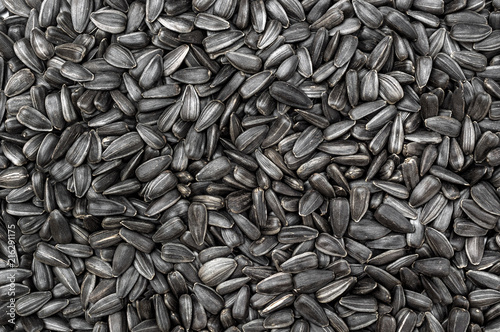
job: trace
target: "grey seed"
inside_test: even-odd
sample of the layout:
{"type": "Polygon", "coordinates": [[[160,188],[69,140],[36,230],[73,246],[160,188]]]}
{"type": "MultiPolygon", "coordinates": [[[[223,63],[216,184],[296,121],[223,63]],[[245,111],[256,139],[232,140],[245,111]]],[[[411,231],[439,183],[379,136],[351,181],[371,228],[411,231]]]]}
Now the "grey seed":
{"type": "Polygon", "coordinates": [[[173,263],[179,263],[192,262],[195,258],[191,250],[189,250],[186,246],[179,244],[170,243],[162,246],[162,259],[168,262],[173,263]]]}
{"type": "Polygon", "coordinates": [[[196,122],[195,129],[196,131],[200,132],[206,129],[216,122],[220,117],[225,109],[225,105],[221,102],[216,100],[210,102],[204,107],[199,116],[196,122]]]}
{"type": "Polygon", "coordinates": [[[264,1],[258,0],[257,1],[251,2],[250,5],[250,13],[252,26],[254,30],[258,33],[260,33],[264,32],[266,26],[267,18],[267,13],[265,9],[265,6],[264,1]]]}
{"type": "MultiPolygon", "coordinates": [[[[148,254],[141,251],[135,251],[135,258],[133,261],[133,267],[141,276],[150,281],[154,279],[156,274],[155,266],[151,256],[148,254]]],[[[129,283],[125,277],[125,274],[123,274],[124,286],[128,287],[129,283]]],[[[136,275],[134,271],[128,268],[128,273],[133,276],[136,275]]],[[[125,287],[124,290],[128,290],[125,287]]],[[[161,260],[161,254],[160,257],[161,260]]]]}
{"type": "Polygon", "coordinates": [[[330,126],[324,129],[323,133],[324,139],[329,141],[340,137],[350,130],[355,124],[355,121],[349,120],[345,120],[330,125],[330,126]]]}
{"type": "Polygon", "coordinates": [[[134,246],[136,249],[145,253],[149,253],[153,250],[154,246],[154,242],[150,239],[149,238],[139,234],[139,233],[129,230],[125,228],[121,228],[119,234],[122,238],[124,240],[134,246]]]}
{"type": "Polygon", "coordinates": [[[220,31],[225,30],[230,28],[230,25],[228,21],[218,16],[202,12],[200,12],[196,17],[194,21],[194,26],[200,29],[211,31],[220,31]]]}
{"type": "Polygon", "coordinates": [[[92,248],[97,249],[107,248],[120,242],[120,237],[117,230],[104,230],[95,232],[88,236],[88,241],[92,248]]]}
{"type": "Polygon", "coordinates": [[[32,107],[28,106],[24,106],[19,109],[16,117],[19,122],[25,126],[33,130],[38,131],[52,131],[52,125],[50,120],[37,110],[32,107]]]}
{"type": "Polygon", "coordinates": [[[417,310],[424,311],[430,310],[431,306],[432,308],[432,303],[431,299],[424,295],[410,290],[405,290],[405,296],[408,306],[417,310]]]}
{"type": "Polygon", "coordinates": [[[471,305],[476,307],[492,305],[493,304],[498,303],[499,299],[499,292],[496,290],[490,289],[487,289],[483,290],[477,290],[473,291],[468,295],[468,299],[471,305]]]}
{"type": "MultiPolygon", "coordinates": [[[[364,87],[360,91],[359,80],[358,75],[356,71],[352,69],[351,69],[347,71],[346,76],[346,88],[349,101],[350,105],[354,107],[359,103],[360,94],[361,92],[365,93],[364,87]]],[[[376,83],[378,84],[378,79],[376,83]]],[[[378,90],[377,93],[378,95],[378,90]]]]}
{"type": "Polygon", "coordinates": [[[468,51],[459,51],[457,52],[453,52],[450,56],[456,61],[464,68],[476,71],[484,71],[486,67],[487,63],[486,62],[486,58],[481,54],[476,52],[468,51]]]}
{"type": "Polygon", "coordinates": [[[180,82],[188,84],[202,84],[208,82],[212,73],[204,67],[191,67],[189,68],[182,69],[170,74],[172,78],[180,82]]]}
{"type": "Polygon", "coordinates": [[[396,232],[407,233],[411,233],[415,231],[414,226],[402,215],[397,210],[390,206],[385,204],[381,204],[377,209],[374,214],[374,216],[381,224],[390,229],[396,232]]]}
{"type": "Polygon", "coordinates": [[[61,45],[57,45],[55,48],[55,54],[65,60],[70,61],[76,63],[78,63],[82,61],[86,53],[86,48],[82,45],[81,45],[74,43],[66,43],[61,45]]]}
{"type": "Polygon", "coordinates": [[[9,298],[13,298],[16,299],[24,296],[30,293],[30,289],[29,287],[22,284],[14,283],[8,285],[0,286],[0,299],[1,297],[3,301],[10,301],[9,298]],[[11,291],[11,292],[15,292],[15,295],[11,294],[9,297],[9,287],[11,291]]]}
{"type": "Polygon", "coordinates": [[[188,53],[189,49],[188,45],[182,45],[167,53],[163,58],[163,66],[164,70],[163,73],[165,76],[169,76],[175,72],[181,65],[188,53]]]}
{"type": "Polygon", "coordinates": [[[391,130],[389,137],[388,144],[388,152],[393,153],[400,153],[403,148],[404,138],[405,140],[404,130],[402,120],[402,114],[398,113],[392,125],[391,130]]]}
{"type": "MultiPolygon", "coordinates": [[[[270,20],[264,30],[262,36],[260,36],[256,46],[260,49],[265,49],[274,43],[278,38],[279,37],[282,30],[282,24],[277,20],[270,20]]],[[[261,19],[260,16],[261,14],[256,15],[259,16],[259,20],[262,21],[262,17],[261,19]]]]}
{"type": "Polygon", "coordinates": [[[329,322],[325,312],[319,304],[311,296],[304,294],[300,294],[297,298],[294,303],[294,307],[300,314],[304,318],[310,321],[314,321],[318,325],[324,327],[328,326],[329,322]]]}
{"type": "Polygon", "coordinates": [[[222,294],[220,295],[225,295],[240,289],[247,283],[251,280],[249,277],[239,277],[241,278],[236,278],[225,281],[218,285],[216,289],[217,293],[222,294]]]}
{"type": "Polygon", "coordinates": [[[412,207],[417,207],[424,204],[428,201],[440,190],[441,186],[441,182],[437,177],[430,175],[424,177],[421,181],[413,190],[411,194],[409,202],[412,207]]]}
{"type": "Polygon", "coordinates": [[[479,226],[472,222],[470,222],[460,219],[459,220],[458,217],[453,226],[454,228],[454,232],[458,235],[465,237],[469,237],[482,236],[486,235],[487,231],[487,229],[485,229],[479,226]]]}
{"type": "Polygon", "coordinates": [[[462,308],[455,308],[450,311],[449,321],[448,325],[452,329],[456,331],[465,331],[470,322],[470,315],[468,311],[462,308]]]}
{"type": "Polygon", "coordinates": [[[482,271],[472,271],[472,270],[467,272],[467,277],[471,279],[473,282],[479,286],[493,289],[498,290],[498,285],[496,282],[498,278],[498,276],[494,274],[488,272],[482,271]]]}
{"type": "Polygon", "coordinates": [[[452,246],[444,235],[440,232],[432,228],[428,227],[425,232],[426,238],[429,245],[436,254],[442,257],[445,257],[449,259],[453,256],[454,252],[452,246]]]}
{"type": "Polygon", "coordinates": [[[5,86],[4,92],[7,97],[12,97],[20,94],[27,90],[32,86],[35,81],[35,78],[33,74],[29,69],[25,68],[18,71],[13,75],[10,78],[5,86]]]}
{"type": "Polygon", "coordinates": [[[331,227],[332,225],[333,232],[336,237],[342,237],[347,229],[349,223],[350,215],[349,202],[344,198],[335,198],[330,201],[330,216],[329,216],[331,227]]]}
{"type": "Polygon", "coordinates": [[[21,316],[28,316],[35,313],[43,307],[52,297],[52,292],[44,291],[42,292],[34,292],[26,295],[17,300],[15,304],[15,309],[17,314],[21,316]]]}
{"type": "Polygon", "coordinates": [[[55,129],[62,130],[65,125],[64,118],[62,114],[62,109],[60,96],[54,93],[46,96],[45,103],[45,110],[46,114],[52,125],[55,129]]]}
{"type": "MultiPolygon", "coordinates": [[[[377,98],[379,94],[379,80],[377,72],[375,70],[371,70],[365,75],[364,75],[361,81],[360,92],[360,98],[364,101],[374,102],[377,98]]],[[[349,85],[346,86],[349,88],[349,85]]],[[[365,105],[367,104],[362,104],[365,105]]]]}
{"type": "Polygon", "coordinates": [[[94,78],[92,81],[88,81],[83,83],[84,87],[90,90],[111,90],[115,89],[119,87],[121,82],[121,78],[119,74],[112,72],[98,72],[94,74],[94,78]]]}
{"type": "Polygon", "coordinates": [[[352,315],[351,315],[346,318],[347,324],[351,330],[359,330],[372,324],[377,321],[378,317],[378,314],[374,313],[356,313],[352,315]]]}
{"type": "Polygon", "coordinates": [[[208,222],[207,217],[207,210],[205,205],[198,203],[194,203],[190,205],[188,212],[188,221],[189,229],[196,244],[201,245],[203,244],[207,229],[208,222]]]}
{"type": "Polygon", "coordinates": [[[161,85],[150,89],[140,94],[144,98],[168,98],[176,96],[180,94],[181,90],[180,86],[177,84],[164,84],[166,85],[161,85]]]}
{"type": "Polygon", "coordinates": [[[372,297],[366,296],[348,295],[343,297],[338,301],[341,305],[349,309],[353,310],[357,312],[376,312],[378,307],[376,299],[372,297]]]}
{"type": "Polygon", "coordinates": [[[139,85],[145,89],[149,89],[153,87],[157,82],[160,77],[163,70],[163,66],[161,57],[158,53],[150,60],[144,69],[140,78],[139,79],[139,85]]]}
{"type": "Polygon", "coordinates": [[[315,21],[311,23],[310,30],[318,30],[321,28],[330,29],[341,24],[344,20],[344,15],[342,11],[338,8],[332,6],[320,17],[315,21]]]}
{"type": "Polygon", "coordinates": [[[371,114],[379,111],[385,107],[387,105],[385,101],[379,100],[380,101],[376,101],[365,103],[351,109],[349,113],[350,118],[353,120],[358,120],[363,118],[371,114]]]}
{"type": "Polygon", "coordinates": [[[450,272],[450,265],[448,260],[444,258],[439,258],[432,258],[422,259],[418,260],[413,263],[413,267],[415,270],[415,272],[421,273],[428,276],[443,277],[448,276],[450,272]]]}
{"type": "Polygon", "coordinates": [[[218,314],[224,306],[224,301],[222,297],[218,294],[211,288],[205,285],[199,283],[195,283],[193,289],[194,294],[196,295],[197,299],[201,305],[205,308],[205,310],[213,314],[218,314]]]}
{"type": "Polygon", "coordinates": [[[479,226],[487,229],[491,229],[496,222],[497,217],[488,213],[484,210],[472,200],[470,199],[464,199],[460,201],[460,206],[467,216],[479,226]]]}
{"type": "MultiPolygon", "coordinates": [[[[366,64],[368,68],[374,70],[379,71],[384,65],[388,58],[391,47],[393,43],[393,39],[391,36],[387,36],[382,39],[372,51],[368,57],[366,64]]],[[[410,28],[413,29],[413,27],[410,28]]]]}
{"type": "Polygon", "coordinates": [[[293,286],[295,290],[300,293],[313,293],[333,281],[334,277],[334,273],[330,271],[320,270],[308,270],[310,271],[301,272],[294,275],[293,280],[293,286]]]}
{"type": "Polygon", "coordinates": [[[272,1],[267,1],[265,2],[266,10],[269,16],[274,19],[278,20],[282,25],[284,28],[288,28],[290,23],[289,18],[284,8],[280,3],[279,1],[275,0],[270,0],[272,1]]]}
{"type": "Polygon", "coordinates": [[[284,227],[278,235],[278,241],[282,243],[298,243],[317,238],[319,234],[318,231],[310,227],[297,225],[292,226],[284,227]]]}
{"type": "Polygon", "coordinates": [[[434,64],[433,65],[437,68],[442,70],[449,74],[453,80],[465,80],[465,75],[460,67],[457,62],[448,55],[444,53],[438,53],[435,58],[434,64]]]}
{"type": "Polygon", "coordinates": [[[323,202],[323,198],[319,192],[315,190],[311,190],[306,192],[299,202],[299,210],[298,212],[300,216],[308,216],[318,208],[320,207],[320,206],[323,202]]]}
{"type": "Polygon", "coordinates": [[[74,257],[86,258],[92,256],[93,253],[92,248],[86,245],[82,244],[70,243],[66,243],[68,244],[59,244],[55,245],[56,249],[69,256],[74,257]]]}
{"type": "Polygon", "coordinates": [[[278,143],[283,139],[290,129],[292,124],[291,120],[286,116],[279,116],[273,123],[269,129],[269,131],[266,137],[261,144],[262,148],[267,148],[272,146],[278,143]]]}
{"type": "Polygon", "coordinates": [[[462,185],[469,185],[469,183],[464,179],[460,176],[440,166],[435,165],[430,168],[429,173],[435,176],[440,179],[448,182],[451,183],[462,185]]]}
{"type": "Polygon", "coordinates": [[[500,203],[499,198],[495,195],[491,195],[495,193],[492,186],[486,182],[482,181],[471,187],[470,194],[475,203],[479,205],[483,209],[488,212],[492,214],[499,215],[500,212],[498,203],[500,203]]]}
{"type": "Polygon", "coordinates": [[[135,107],[132,102],[128,99],[127,100],[126,96],[119,91],[118,90],[114,90],[110,92],[110,94],[113,100],[121,111],[127,116],[131,116],[135,115],[136,111],[135,107]]]}
{"type": "Polygon", "coordinates": [[[296,73],[299,62],[298,56],[297,55],[293,55],[284,61],[283,62],[278,68],[275,74],[276,76],[279,80],[287,80],[291,78],[296,73]]]}
{"type": "Polygon", "coordinates": [[[285,292],[292,290],[293,286],[292,275],[288,273],[276,273],[262,280],[257,284],[256,288],[256,292],[261,294],[278,295],[285,292]]]}
{"type": "Polygon", "coordinates": [[[310,182],[313,188],[317,190],[323,195],[328,198],[332,198],[335,197],[335,191],[333,187],[329,182],[326,176],[322,174],[314,173],[309,179],[310,182]]]}
{"type": "Polygon", "coordinates": [[[380,74],[378,75],[379,83],[379,93],[382,99],[386,100],[390,104],[394,104],[400,100],[404,97],[404,93],[402,87],[396,79],[388,75],[380,74]]]}
{"type": "Polygon", "coordinates": [[[86,158],[90,149],[90,145],[91,137],[89,132],[87,132],[82,135],[76,139],[76,140],[69,149],[66,155],[66,161],[74,167],[78,167],[78,166],[82,165],[86,158]]]}
{"type": "Polygon", "coordinates": [[[264,319],[263,324],[262,322],[263,327],[267,329],[280,328],[285,328],[292,325],[294,321],[293,311],[284,309],[273,313],[264,319]]]}
{"type": "Polygon", "coordinates": [[[96,256],[93,256],[85,260],[85,266],[87,270],[91,273],[92,273],[99,277],[107,279],[112,277],[112,269],[109,263],[101,259],[96,256]]]}
{"type": "Polygon", "coordinates": [[[425,119],[425,126],[429,129],[433,131],[437,132],[443,135],[451,137],[459,137],[461,130],[461,125],[460,121],[450,117],[440,116],[436,116],[425,119]]]}
{"type": "Polygon", "coordinates": [[[87,212],[90,214],[101,216],[121,214],[125,212],[126,208],[123,204],[107,199],[97,199],[95,200],[89,200],[87,206],[87,212]]]}
{"type": "Polygon", "coordinates": [[[484,39],[490,35],[492,31],[491,27],[487,25],[483,24],[472,24],[458,23],[453,25],[450,32],[450,37],[457,41],[462,42],[478,42],[484,39]]]}
{"type": "Polygon", "coordinates": [[[235,145],[241,152],[246,154],[250,152],[255,150],[259,144],[263,141],[265,137],[268,132],[269,127],[264,125],[260,126],[253,127],[245,131],[235,139],[235,145]]]}
{"type": "Polygon", "coordinates": [[[267,70],[258,73],[250,77],[240,86],[239,90],[239,94],[245,99],[249,98],[253,96],[266,87],[271,83],[274,78],[271,71],[267,70]]]}
{"type": "Polygon", "coordinates": [[[336,67],[341,67],[347,63],[351,58],[353,56],[356,49],[358,45],[358,38],[350,35],[346,35],[341,38],[335,57],[333,61],[336,67]]]}
{"type": "Polygon", "coordinates": [[[116,289],[116,295],[120,298],[125,298],[130,292],[134,286],[135,282],[137,281],[139,277],[139,273],[138,272],[134,266],[130,266],[124,273],[117,278],[116,289]]]}
{"type": "Polygon", "coordinates": [[[347,254],[341,242],[336,238],[326,233],[321,233],[318,237],[315,242],[315,246],[317,250],[331,256],[340,257],[345,257],[347,254]]]}
{"type": "Polygon", "coordinates": [[[93,5],[92,1],[86,0],[78,0],[71,3],[71,17],[73,26],[76,32],[80,33],[84,32],[85,29],[88,24],[90,17],[90,15],[93,9],[93,5]]]}
{"type": "Polygon", "coordinates": [[[358,280],[354,277],[350,277],[342,279],[333,282],[320,289],[316,293],[316,297],[319,303],[326,303],[330,302],[339,297],[354,285],[358,280]]]}
{"type": "MultiPolygon", "coordinates": [[[[438,217],[439,212],[443,210],[447,204],[446,198],[442,194],[437,194],[427,203],[426,203],[424,207],[421,211],[419,218],[421,223],[425,225],[432,221],[438,217]]],[[[438,223],[433,225],[437,227],[438,223]]]]}
{"type": "Polygon", "coordinates": [[[55,300],[51,300],[44,305],[42,307],[37,313],[38,317],[43,319],[51,316],[59,312],[65,308],[69,304],[69,300],[65,299],[53,299],[55,300]]]}
{"type": "Polygon", "coordinates": [[[147,21],[151,22],[151,23],[155,21],[159,16],[161,13],[163,8],[163,4],[159,1],[155,0],[150,0],[146,1],[146,9],[145,7],[147,21]]]}
{"type": "Polygon", "coordinates": [[[136,129],[138,133],[141,137],[144,142],[149,146],[154,149],[158,149],[158,150],[162,149],[165,145],[165,139],[163,135],[156,130],[154,129],[150,126],[142,124],[137,124],[136,129]]]}
{"type": "Polygon", "coordinates": [[[15,55],[13,48],[14,42],[8,35],[3,32],[0,35],[0,42],[2,46],[2,56],[6,59],[10,59],[14,57],[15,55]]]}
{"type": "Polygon", "coordinates": [[[307,252],[302,254],[295,256],[287,260],[281,264],[281,268],[283,272],[288,273],[297,273],[316,268],[318,267],[318,259],[316,254],[311,252],[307,252]]]}
{"type": "Polygon", "coordinates": [[[468,237],[465,241],[465,250],[467,257],[469,261],[472,265],[479,265],[483,257],[484,251],[484,237],[468,237]]]}
{"type": "Polygon", "coordinates": [[[214,286],[219,284],[227,279],[234,271],[236,267],[236,263],[233,259],[227,258],[216,258],[206,263],[201,266],[198,274],[200,278],[206,285],[210,286],[214,286]]]}
{"type": "Polygon", "coordinates": [[[368,209],[370,197],[370,190],[365,187],[356,187],[351,190],[350,202],[351,218],[356,222],[361,220],[367,211],[368,209]]]}
{"type": "Polygon", "coordinates": [[[363,0],[358,0],[353,3],[353,7],[357,17],[362,21],[362,23],[370,28],[375,29],[379,28],[382,25],[384,18],[382,14],[377,8],[370,3],[363,0]]]}
{"type": "Polygon", "coordinates": [[[493,50],[497,49],[496,42],[499,38],[500,36],[497,32],[493,31],[489,36],[482,40],[475,43],[474,44],[474,49],[478,51],[493,51],[493,50]]]}
{"type": "Polygon", "coordinates": [[[81,198],[85,195],[87,191],[90,187],[92,178],[91,179],[92,173],[90,167],[87,165],[82,165],[73,169],[73,173],[74,189],[76,197],[81,198]]]}
{"type": "Polygon", "coordinates": [[[322,135],[321,130],[314,126],[310,126],[304,130],[298,138],[295,143],[292,150],[295,157],[299,158],[304,157],[308,155],[318,147],[321,143],[323,139],[322,135]]]}
{"type": "Polygon", "coordinates": [[[209,54],[214,54],[219,52],[233,45],[245,36],[242,31],[228,31],[226,32],[219,32],[209,36],[203,39],[203,44],[205,51],[209,54]]]}
{"type": "Polygon", "coordinates": [[[115,140],[103,151],[102,158],[108,161],[117,159],[125,157],[133,154],[140,150],[144,145],[144,143],[139,134],[135,132],[131,132],[126,134],[115,140]]]}
{"type": "Polygon", "coordinates": [[[297,70],[297,72],[301,75],[306,78],[311,77],[313,73],[313,67],[311,58],[308,49],[306,48],[301,47],[296,50],[296,54],[298,59],[297,70]]]}
{"type": "Polygon", "coordinates": [[[153,235],[152,240],[159,243],[162,243],[175,238],[179,236],[184,233],[187,228],[179,217],[169,219],[169,220],[162,224],[162,226],[158,228],[155,234],[153,235]]]}
{"type": "Polygon", "coordinates": [[[123,301],[118,297],[116,293],[113,293],[101,299],[89,308],[88,313],[90,317],[97,317],[95,318],[101,317],[112,314],[119,311],[123,308],[123,301]]]}
{"type": "Polygon", "coordinates": [[[373,183],[375,186],[381,189],[391,195],[397,198],[404,199],[408,198],[409,197],[409,193],[406,187],[402,185],[386,181],[375,180],[373,183]]]}
{"type": "Polygon", "coordinates": [[[299,89],[287,83],[283,82],[276,82],[271,85],[269,92],[270,91],[271,96],[279,102],[289,106],[304,109],[310,109],[312,106],[312,101],[299,89]]]}
{"type": "Polygon", "coordinates": [[[36,55],[28,39],[26,38],[22,38],[14,43],[13,47],[15,54],[24,65],[36,73],[42,74],[44,70],[43,64],[40,60],[36,55]]]}
{"type": "Polygon", "coordinates": [[[491,106],[492,101],[490,95],[485,93],[480,93],[475,96],[475,97],[473,102],[468,111],[468,114],[473,121],[479,121],[483,119],[487,114],[491,106]]]}
{"type": "Polygon", "coordinates": [[[115,34],[123,32],[126,28],[127,16],[123,13],[117,10],[111,9],[101,9],[91,13],[90,16],[90,20],[100,29],[106,32],[115,34]]]}
{"type": "Polygon", "coordinates": [[[77,280],[75,275],[72,269],[68,268],[58,267],[54,267],[53,270],[55,275],[59,280],[72,294],[77,295],[80,293],[80,287],[77,280]]]}

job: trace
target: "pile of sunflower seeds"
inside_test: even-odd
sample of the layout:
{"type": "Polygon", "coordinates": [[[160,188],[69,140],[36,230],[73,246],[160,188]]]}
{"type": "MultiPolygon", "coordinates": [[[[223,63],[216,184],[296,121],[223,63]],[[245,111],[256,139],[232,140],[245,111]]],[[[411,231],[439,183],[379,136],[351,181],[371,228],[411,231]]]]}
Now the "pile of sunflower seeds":
{"type": "Polygon", "coordinates": [[[500,0],[0,0],[0,214],[0,331],[85,331],[334,332],[361,331],[394,332],[499,332],[500,328],[500,0]]]}

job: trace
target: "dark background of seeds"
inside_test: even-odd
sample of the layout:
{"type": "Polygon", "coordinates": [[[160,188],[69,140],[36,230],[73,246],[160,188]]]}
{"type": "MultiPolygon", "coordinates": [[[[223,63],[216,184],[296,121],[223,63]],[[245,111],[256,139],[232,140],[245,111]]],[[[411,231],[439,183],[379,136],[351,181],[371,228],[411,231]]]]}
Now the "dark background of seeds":
{"type": "Polygon", "coordinates": [[[0,256],[0,331],[244,331],[340,332],[345,331],[491,332],[500,330],[500,138],[500,1],[470,0],[240,0],[1,0],[0,5],[0,141],[0,195],[1,199],[0,256]]]}

